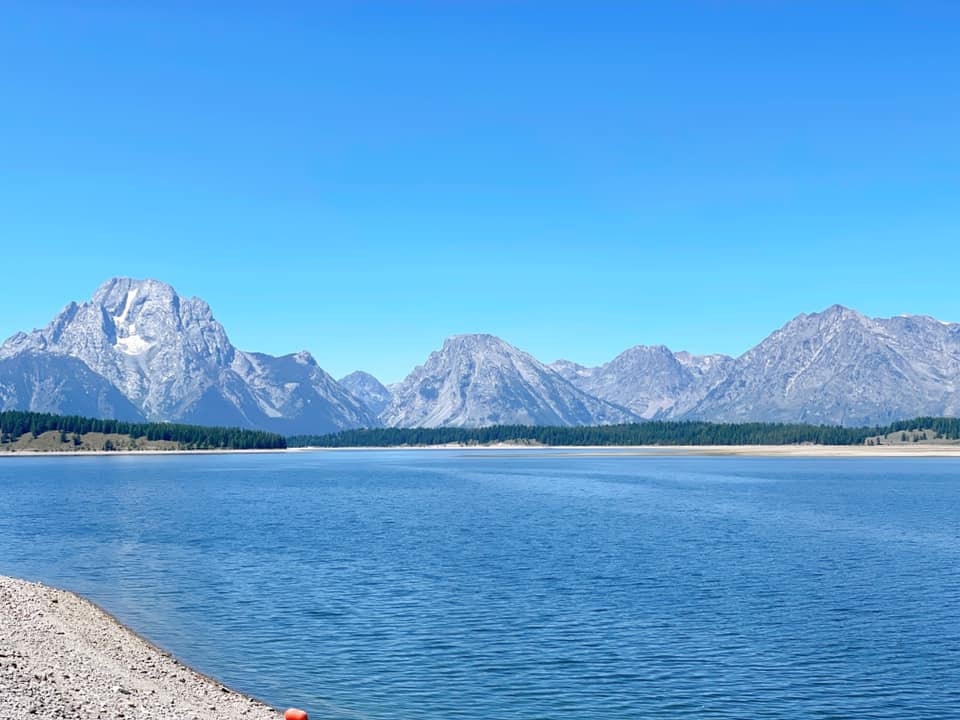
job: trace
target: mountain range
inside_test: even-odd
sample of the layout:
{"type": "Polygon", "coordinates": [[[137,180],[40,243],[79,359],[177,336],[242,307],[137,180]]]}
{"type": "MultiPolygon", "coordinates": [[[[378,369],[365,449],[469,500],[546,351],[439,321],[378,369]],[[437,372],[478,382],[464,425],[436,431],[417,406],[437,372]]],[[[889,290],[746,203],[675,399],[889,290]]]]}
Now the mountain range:
{"type": "Polygon", "coordinates": [[[479,426],[496,424],[585,425],[663,420],[770,421],[868,425],[923,415],[960,415],[960,325],[919,315],[877,319],[837,305],[819,313],[800,315],[737,358],[676,352],[662,346],[634,346],[599,367],[585,367],[564,359],[548,365],[491,334],[452,336],[401,382],[388,387],[360,370],[335,381],[306,350],[279,357],[236,349],[204,300],[180,297],[171,286],[158,281],[115,278],[104,283],[87,303],[71,303],[44,328],[14,335],[0,346],[0,409],[18,409],[113,418],[248,427],[290,434],[318,434],[351,428],[383,425],[400,427],[479,426]]]}

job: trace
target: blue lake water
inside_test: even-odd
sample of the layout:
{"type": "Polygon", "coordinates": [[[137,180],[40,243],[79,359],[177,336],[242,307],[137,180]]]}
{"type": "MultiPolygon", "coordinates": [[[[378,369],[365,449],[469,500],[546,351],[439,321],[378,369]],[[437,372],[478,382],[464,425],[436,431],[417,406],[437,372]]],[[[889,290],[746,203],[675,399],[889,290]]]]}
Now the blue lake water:
{"type": "Polygon", "coordinates": [[[960,718],[960,461],[931,459],[795,459],[593,456],[559,452],[397,451],[154,457],[0,458],[0,572],[80,591],[189,664],[275,706],[300,705],[319,718],[530,720],[544,718],[960,718]]]}

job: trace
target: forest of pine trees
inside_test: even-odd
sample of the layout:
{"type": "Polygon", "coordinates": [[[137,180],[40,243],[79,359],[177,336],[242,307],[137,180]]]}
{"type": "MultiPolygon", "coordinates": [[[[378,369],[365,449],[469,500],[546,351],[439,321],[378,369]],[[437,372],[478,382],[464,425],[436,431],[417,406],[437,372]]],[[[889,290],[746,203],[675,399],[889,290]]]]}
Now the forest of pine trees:
{"type": "Polygon", "coordinates": [[[709,445],[784,445],[808,443],[826,445],[862,445],[870,438],[897,432],[924,429],[933,430],[943,440],[960,439],[960,418],[926,418],[894,423],[885,427],[852,428],[839,426],[771,423],[648,422],[644,423],[601,426],[562,427],[530,426],[494,426],[482,428],[382,428],[350,430],[322,436],[296,436],[286,439],[290,447],[376,447],[454,444],[531,443],[554,446],[709,445]]]}
{"type": "Polygon", "coordinates": [[[282,449],[287,446],[285,438],[279,434],[238,428],[208,427],[170,423],[139,423],[21,411],[2,411],[0,415],[0,443],[10,442],[29,432],[35,437],[47,431],[58,431],[61,435],[61,441],[65,442],[67,433],[73,434],[74,438],[90,432],[129,435],[131,439],[144,438],[150,441],[161,440],[175,442],[183,449],[282,449]]]}
{"type": "Polygon", "coordinates": [[[328,435],[304,435],[287,438],[274,433],[236,428],[209,427],[171,423],[139,423],[21,411],[2,411],[0,415],[0,444],[9,443],[29,432],[35,437],[44,432],[58,431],[62,442],[67,442],[68,433],[76,446],[83,434],[91,432],[109,434],[129,435],[131,439],[144,438],[149,441],[170,441],[185,449],[280,449],[288,447],[366,447],[423,446],[449,444],[478,445],[501,443],[527,443],[551,446],[712,445],[788,445],[792,444],[861,445],[879,438],[899,433],[903,441],[918,437],[915,433],[927,430],[933,440],[960,440],[960,418],[925,417],[895,422],[887,426],[854,428],[838,426],[772,423],[651,422],[619,425],[564,427],[503,425],[480,428],[380,428],[350,430],[328,435]]]}

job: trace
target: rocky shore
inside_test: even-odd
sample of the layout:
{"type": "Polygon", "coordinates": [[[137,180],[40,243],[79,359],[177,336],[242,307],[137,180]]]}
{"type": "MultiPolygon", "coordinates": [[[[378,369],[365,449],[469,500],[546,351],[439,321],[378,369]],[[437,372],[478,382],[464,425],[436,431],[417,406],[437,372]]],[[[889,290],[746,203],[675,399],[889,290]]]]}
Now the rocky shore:
{"type": "Polygon", "coordinates": [[[250,720],[276,720],[281,714],[262,703],[239,694],[194,671],[135,634],[88,601],[69,592],[0,575],[0,720],[21,720],[32,717],[95,720],[123,718],[130,720],[188,720],[204,718],[242,718],[250,720]]]}

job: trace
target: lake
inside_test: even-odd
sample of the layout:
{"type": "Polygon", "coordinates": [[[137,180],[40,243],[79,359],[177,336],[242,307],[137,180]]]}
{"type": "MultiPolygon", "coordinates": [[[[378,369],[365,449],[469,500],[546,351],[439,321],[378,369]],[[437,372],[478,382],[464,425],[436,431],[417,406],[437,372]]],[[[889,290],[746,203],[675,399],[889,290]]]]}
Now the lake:
{"type": "Polygon", "coordinates": [[[186,663],[272,705],[305,707],[315,718],[530,720],[544,718],[955,718],[960,716],[960,461],[949,459],[862,459],[595,456],[563,451],[327,451],[253,455],[0,458],[0,572],[81,592],[186,663]]]}

